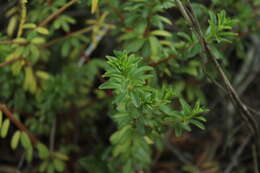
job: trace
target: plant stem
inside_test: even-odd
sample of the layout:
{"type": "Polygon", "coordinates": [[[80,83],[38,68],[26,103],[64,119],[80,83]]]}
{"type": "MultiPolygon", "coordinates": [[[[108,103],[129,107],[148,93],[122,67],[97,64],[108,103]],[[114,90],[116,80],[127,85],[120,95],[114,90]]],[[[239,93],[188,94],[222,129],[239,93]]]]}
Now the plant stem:
{"type": "Polygon", "coordinates": [[[24,131],[29,137],[33,145],[36,145],[39,141],[26,127],[22,122],[15,118],[11,111],[5,106],[7,105],[0,104],[0,110],[4,112],[4,113],[11,122],[14,123],[15,126],[22,131],[24,131]]]}
{"type": "Polygon", "coordinates": [[[69,7],[74,4],[74,3],[78,1],[79,0],[72,0],[70,1],[58,10],[56,11],[43,21],[37,26],[42,27],[49,23],[49,22],[59,15],[69,7]]]}

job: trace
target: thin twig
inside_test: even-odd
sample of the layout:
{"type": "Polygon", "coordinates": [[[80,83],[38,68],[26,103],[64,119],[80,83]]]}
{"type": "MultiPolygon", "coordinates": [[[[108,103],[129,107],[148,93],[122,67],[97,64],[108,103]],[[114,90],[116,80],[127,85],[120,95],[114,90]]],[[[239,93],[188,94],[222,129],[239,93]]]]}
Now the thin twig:
{"type": "Polygon", "coordinates": [[[225,169],[224,173],[231,173],[231,172],[233,169],[238,163],[238,159],[242,153],[246,146],[250,140],[252,136],[253,135],[249,135],[243,142],[237,150],[233,156],[231,161],[227,168],[225,169]]]}
{"type": "Polygon", "coordinates": [[[72,0],[70,1],[62,7],[56,11],[47,18],[42,22],[39,24],[39,27],[42,27],[49,23],[49,22],[59,15],[69,7],[78,1],[79,0],[72,0]]]}
{"type": "Polygon", "coordinates": [[[24,163],[25,159],[25,153],[23,153],[19,161],[17,166],[16,173],[21,173],[20,169],[21,169],[24,163]]]}
{"type": "Polygon", "coordinates": [[[166,133],[164,142],[166,146],[172,153],[176,155],[178,159],[186,165],[193,165],[193,163],[188,159],[179,151],[178,150],[177,148],[173,147],[172,146],[170,143],[168,138],[172,135],[172,133],[170,129],[167,133],[166,133]]]}
{"type": "Polygon", "coordinates": [[[38,143],[38,139],[30,132],[22,122],[15,118],[13,114],[11,112],[5,105],[1,104],[0,105],[0,110],[4,112],[4,113],[7,117],[16,127],[22,131],[24,131],[29,137],[33,145],[36,145],[38,143]]]}
{"type": "Polygon", "coordinates": [[[56,117],[53,122],[51,130],[50,139],[49,138],[50,143],[49,148],[52,153],[54,151],[55,141],[56,127],[56,123],[57,125],[56,117]]]}
{"type": "Polygon", "coordinates": [[[18,61],[26,61],[26,59],[21,57],[19,58],[11,59],[11,60],[1,63],[0,62],[0,67],[6,66],[7,65],[12,64],[18,61]]]}
{"type": "Polygon", "coordinates": [[[91,54],[96,48],[101,39],[104,37],[109,28],[108,27],[104,27],[104,29],[103,27],[98,35],[96,35],[95,42],[92,42],[85,51],[83,56],[82,56],[78,62],[78,67],[81,67],[85,62],[85,61],[89,59],[89,57],[91,54]]]}
{"type": "Polygon", "coordinates": [[[259,161],[258,163],[257,152],[257,148],[254,143],[252,146],[252,149],[253,160],[254,166],[254,173],[259,173],[259,168],[258,170],[259,167],[258,165],[259,161]]]}
{"type": "Polygon", "coordinates": [[[13,44],[22,45],[27,45],[30,43],[26,41],[27,42],[21,42],[9,40],[5,41],[0,41],[0,44],[4,44],[9,45],[13,44]]]}
{"type": "Polygon", "coordinates": [[[93,28],[91,27],[88,27],[81,29],[77,31],[71,32],[64,36],[56,39],[49,42],[42,46],[45,48],[46,48],[53,45],[54,44],[61,41],[66,39],[75,35],[82,34],[91,30],[93,28]]]}
{"type": "Polygon", "coordinates": [[[181,12],[185,18],[189,23],[192,29],[195,33],[206,55],[213,63],[221,77],[223,83],[225,84],[226,90],[233,104],[233,105],[237,107],[241,114],[240,114],[243,119],[246,123],[252,134],[254,134],[257,138],[259,132],[258,131],[258,126],[254,116],[252,114],[247,107],[242,101],[235,90],[227,77],[224,72],[222,68],[214,56],[214,55],[210,49],[208,44],[204,37],[200,27],[200,25],[195,15],[191,6],[191,1],[187,0],[188,4],[189,10],[185,7],[184,6],[180,0],[176,0],[178,6],[181,12]]]}
{"type": "Polygon", "coordinates": [[[195,173],[200,173],[201,171],[197,167],[196,165],[191,162],[193,161],[191,161],[182,154],[184,153],[182,153],[175,147],[171,145],[168,139],[171,135],[171,131],[169,131],[167,132],[165,137],[166,137],[164,141],[165,145],[178,159],[186,165],[189,165],[194,167],[195,169],[195,173]]]}

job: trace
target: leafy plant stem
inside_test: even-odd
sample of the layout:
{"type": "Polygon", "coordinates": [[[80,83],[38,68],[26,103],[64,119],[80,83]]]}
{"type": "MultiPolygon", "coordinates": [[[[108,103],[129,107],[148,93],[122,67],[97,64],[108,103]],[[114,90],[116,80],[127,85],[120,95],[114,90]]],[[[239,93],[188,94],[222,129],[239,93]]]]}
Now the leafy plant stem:
{"type": "Polygon", "coordinates": [[[33,145],[35,145],[40,141],[36,138],[37,137],[33,135],[22,122],[15,118],[11,111],[6,106],[2,104],[0,104],[0,110],[4,112],[4,114],[8,117],[11,122],[13,122],[16,127],[22,131],[23,131],[28,134],[33,145]]]}
{"type": "Polygon", "coordinates": [[[42,27],[49,23],[51,21],[59,15],[69,7],[78,1],[79,0],[72,0],[70,1],[58,10],[56,11],[52,14],[39,24],[39,27],[42,27]]]}
{"type": "Polygon", "coordinates": [[[212,52],[209,47],[207,42],[204,37],[200,28],[200,25],[193,11],[191,6],[191,2],[188,0],[188,4],[189,10],[185,7],[184,6],[180,0],[176,0],[178,7],[185,18],[188,21],[196,35],[207,57],[212,61],[216,68],[222,79],[222,81],[225,85],[228,94],[233,103],[233,105],[237,107],[240,111],[242,118],[248,123],[246,123],[252,134],[256,135],[257,137],[259,136],[258,131],[258,126],[255,119],[252,114],[247,107],[242,101],[233,87],[231,83],[225,74],[222,68],[218,62],[215,58],[212,52]]]}

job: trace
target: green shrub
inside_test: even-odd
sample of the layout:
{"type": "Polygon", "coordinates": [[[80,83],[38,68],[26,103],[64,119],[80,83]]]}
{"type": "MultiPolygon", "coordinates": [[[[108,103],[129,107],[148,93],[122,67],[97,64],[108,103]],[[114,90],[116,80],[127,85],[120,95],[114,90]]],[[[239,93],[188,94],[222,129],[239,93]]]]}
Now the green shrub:
{"type": "MultiPolygon", "coordinates": [[[[88,171],[93,173],[110,172],[119,172],[128,173],[149,171],[152,164],[153,153],[164,149],[164,136],[166,131],[174,130],[176,136],[180,136],[185,131],[191,131],[195,126],[204,130],[205,115],[207,111],[207,95],[204,91],[204,85],[218,81],[218,72],[208,58],[202,55],[203,49],[195,33],[191,32],[187,20],[181,16],[174,0],[109,0],[85,0],[33,1],[21,0],[16,3],[8,2],[0,2],[7,7],[0,22],[7,20],[5,27],[1,27],[0,42],[0,91],[1,104],[0,109],[0,132],[2,138],[10,137],[11,148],[16,151],[20,150],[24,151],[26,160],[41,172],[88,171]]],[[[222,65],[228,68],[231,54],[243,60],[246,45],[241,35],[245,33],[256,33],[260,22],[256,23],[252,11],[255,5],[260,3],[256,0],[251,5],[241,0],[216,0],[204,4],[197,2],[191,4],[200,24],[202,32],[213,54],[222,65]]],[[[229,76],[235,75],[230,71],[229,76]]]]}

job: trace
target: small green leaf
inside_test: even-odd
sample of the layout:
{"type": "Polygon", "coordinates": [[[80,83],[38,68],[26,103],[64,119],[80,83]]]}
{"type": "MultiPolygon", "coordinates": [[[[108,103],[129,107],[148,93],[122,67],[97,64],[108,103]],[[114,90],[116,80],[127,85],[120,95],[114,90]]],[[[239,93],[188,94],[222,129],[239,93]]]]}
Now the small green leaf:
{"type": "Polygon", "coordinates": [[[153,35],[167,37],[171,37],[172,36],[170,32],[163,30],[155,30],[150,33],[153,35]]]}
{"type": "Polygon", "coordinates": [[[11,147],[12,149],[16,149],[18,145],[20,138],[21,133],[18,129],[14,134],[11,141],[11,147]]]}
{"type": "Polygon", "coordinates": [[[203,130],[205,129],[205,126],[200,122],[196,120],[191,120],[190,122],[196,126],[203,130]]]}
{"type": "Polygon", "coordinates": [[[123,171],[121,172],[126,173],[133,173],[132,166],[132,162],[129,158],[127,162],[125,165],[124,164],[123,171]]]}
{"type": "Polygon", "coordinates": [[[91,12],[92,14],[95,13],[98,7],[98,2],[100,1],[96,0],[92,0],[91,12]]]}
{"type": "Polygon", "coordinates": [[[29,137],[26,132],[22,132],[21,135],[21,142],[22,146],[26,149],[31,149],[32,147],[32,145],[29,137]]]}
{"type": "Polygon", "coordinates": [[[26,23],[28,24],[24,24],[23,27],[25,29],[33,29],[37,27],[37,25],[32,23],[26,23]]]}
{"type": "Polygon", "coordinates": [[[121,87],[121,85],[114,82],[109,81],[107,82],[106,82],[100,85],[99,88],[100,89],[117,89],[121,87]]]}
{"type": "Polygon", "coordinates": [[[150,137],[146,136],[144,136],[145,141],[149,144],[154,144],[154,142],[150,137]]]}
{"type": "Polygon", "coordinates": [[[190,106],[184,99],[180,98],[179,100],[183,110],[186,112],[190,113],[191,111],[191,107],[190,106]]]}
{"type": "Polygon", "coordinates": [[[33,158],[33,148],[30,148],[26,149],[25,155],[25,159],[29,162],[31,162],[33,158]]]}
{"type": "Polygon", "coordinates": [[[46,35],[50,34],[49,33],[49,32],[46,28],[42,27],[38,27],[37,29],[36,27],[36,31],[41,34],[46,35]]]}
{"type": "Polygon", "coordinates": [[[9,119],[5,119],[2,126],[1,131],[1,136],[2,138],[6,137],[7,134],[10,126],[10,120],[9,119]]]}
{"type": "Polygon", "coordinates": [[[60,172],[64,171],[65,167],[65,163],[62,161],[58,159],[54,159],[53,163],[55,168],[55,171],[56,169],[59,173],[60,172]]]}
{"type": "Polygon", "coordinates": [[[47,147],[43,144],[41,143],[37,143],[37,146],[36,147],[39,153],[39,158],[42,159],[46,159],[49,155],[49,151],[47,147]]]}
{"type": "Polygon", "coordinates": [[[50,163],[49,165],[48,163],[47,173],[54,173],[55,171],[55,169],[54,164],[50,163]]]}
{"type": "Polygon", "coordinates": [[[151,52],[152,56],[157,56],[159,50],[160,44],[160,43],[156,37],[152,36],[150,38],[149,36],[149,41],[151,49],[151,52]]]}
{"type": "Polygon", "coordinates": [[[143,45],[145,41],[144,39],[135,39],[131,41],[130,41],[126,44],[125,49],[129,51],[130,52],[135,52],[142,48],[143,45]]]}
{"type": "Polygon", "coordinates": [[[65,42],[62,46],[61,51],[61,55],[64,57],[68,56],[71,49],[71,46],[69,42],[65,42]]]}
{"type": "Polygon", "coordinates": [[[33,38],[31,42],[34,44],[41,44],[45,43],[45,39],[41,37],[37,37],[33,38]]]}
{"type": "Polygon", "coordinates": [[[206,118],[205,118],[201,116],[195,118],[201,121],[206,122],[207,121],[206,118]]]}
{"type": "Polygon", "coordinates": [[[170,21],[168,18],[167,18],[163,16],[159,16],[158,14],[158,18],[163,22],[167,24],[172,25],[171,19],[170,21]]]}
{"type": "Polygon", "coordinates": [[[115,144],[118,143],[119,143],[130,137],[131,131],[131,127],[132,129],[131,125],[127,125],[125,126],[114,133],[113,134],[110,138],[110,141],[115,144]]]}
{"type": "Polygon", "coordinates": [[[1,129],[3,118],[3,114],[1,110],[0,111],[0,129],[1,129]]]}
{"type": "Polygon", "coordinates": [[[132,99],[132,103],[137,107],[139,107],[141,103],[140,97],[137,92],[133,91],[134,92],[130,92],[131,97],[132,99]]]}
{"type": "Polygon", "coordinates": [[[178,137],[182,135],[182,131],[181,127],[175,127],[175,135],[178,137]]]}
{"type": "Polygon", "coordinates": [[[49,163],[48,161],[44,161],[44,162],[40,164],[39,168],[39,172],[43,172],[46,171],[47,168],[49,163]]]}

